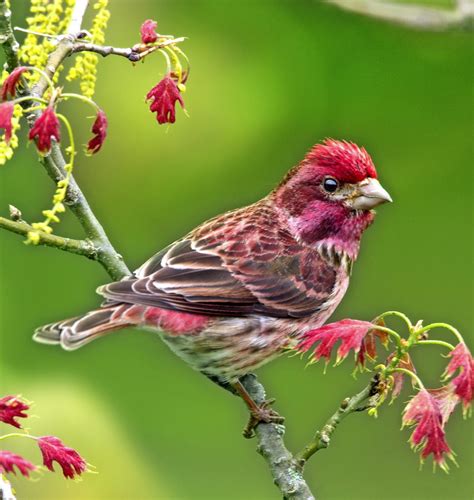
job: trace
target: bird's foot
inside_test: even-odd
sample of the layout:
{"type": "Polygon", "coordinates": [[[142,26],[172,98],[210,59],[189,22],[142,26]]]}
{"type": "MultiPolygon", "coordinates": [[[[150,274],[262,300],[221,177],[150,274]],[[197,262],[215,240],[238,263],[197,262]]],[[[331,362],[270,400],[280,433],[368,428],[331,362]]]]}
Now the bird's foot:
{"type": "Polygon", "coordinates": [[[255,429],[258,424],[263,423],[268,423],[283,424],[285,420],[284,417],[280,416],[276,411],[269,407],[275,402],[275,399],[270,399],[265,401],[261,404],[256,406],[250,410],[250,415],[249,420],[243,431],[243,436],[248,439],[249,439],[255,436],[255,429]]]}

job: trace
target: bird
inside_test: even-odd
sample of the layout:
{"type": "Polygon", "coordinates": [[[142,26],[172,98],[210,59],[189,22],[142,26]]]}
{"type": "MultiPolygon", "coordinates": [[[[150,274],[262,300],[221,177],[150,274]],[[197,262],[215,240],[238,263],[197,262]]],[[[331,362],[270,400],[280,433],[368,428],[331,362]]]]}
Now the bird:
{"type": "Polygon", "coordinates": [[[243,433],[250,438],[259,422],[283,422],[282,418],[270,406],[271,400],[257,405],[240,380],[244,376],[296,346],[306,331],[321,327],[337,308],[347,290],[353,264],[357,258],[362,235],[375,219],[374,207],[393,200],[379,182],[373,161],[365,148],[344,140],[326,139],[311,148],[300,163],[293,167],[269,194],[251,205],[230,211],[206,221],[150,258],[129,277],[99,287],[97,292],[106,299],[100,307],[83,315],[41,327],[34,332],[34,339],[39,342],[59,345],[67,350],[73,350],[107,334],[132,326],[156,332],[175,354],[211,380],[241,396],[250,411],[250,419],[243,433]]]}

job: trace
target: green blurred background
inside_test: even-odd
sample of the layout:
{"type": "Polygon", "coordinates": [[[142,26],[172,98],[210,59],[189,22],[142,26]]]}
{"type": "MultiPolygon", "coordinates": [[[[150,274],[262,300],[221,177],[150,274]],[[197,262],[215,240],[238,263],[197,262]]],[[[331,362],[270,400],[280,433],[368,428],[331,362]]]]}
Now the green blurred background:
{"type": "MultiPolygon", "coordinates": [[[[92,158],[78,157],[77,177],[98,217],[131,268],[137,267],[152,254],[210,216],[252,202],[266,194],[314,143],[326,137],[345,138],[366,146],[376,162],[380,178],[395,202],[381,208],[375,224],[366,234],[348,293],[333,318],[369,319],[387,309],[399,309],[416,319],[449,321],[472,339],[472,34],[418,32],[343,12],[319,2],[202,0],[113,1],[107,42],[117,46],[129,46],[138,41],[138,27],[147,18],[158,19],[158,31],[190,37],[183,46],[193,65],[185,98],[189,119],[179,109],[176,125],[159,126],[143,101],[146,93],[161,77],[165,67],[159,55],[133,67],[120,57],[100,60],[96,99],[110,118],[109,136],[102,152],[92,158]]],[[[256,499],[279,498],[263,459],[254,452],[256,443],[242,439],[241,430],[247,417],[244,405],[178,360],[154,334],[133,330],[117,333],[73,353],[33,343],[30,336],[36,326],[88,310],[101,302],[93,290],[109,278],[98,264],[53,249],[26,247],[16,235],[0,231],[1,269],[1,394],[20,393],[35,403],[30,428],[35,434],[55,434],[82,453],[98,470],[78,483],[65,481],[59,474],[45,473],[39,482],[13,478],[19,499],[256,499]]],[[[305,471],[310,484],[321,499],[472,499],[472,423],[455,414],[448,425],[448,437],[461,465],[449,474],[431,472],[431,463],[419,471],[418,458],[407,446],[409,431],[400,432],[400,413],[409,394],[406,389],[399,400],[382,408],[378,420],[361,413],[346,420],[336,433],[329,449],[315,456],[305,471]]],[[[287,417],[287,444],[297,451],[345,398],[366,384],[367,376],[352,379],[350,361],[324,375],[322,365],[304,369],[304,362],[296,357],[280,359],[258,371],[270,394],[277,398],[276,408],[287,417]]],[[[9,202],[19,207],[28,221],[37,220],[49,203],[54,188],[35,158],[34,147],[22,147],[0,172],[0,213],[7,213],[9,202]]],[[[416,353],[417,368],[424,379],[434,386],[445,362],[434,347],[416,353]]],[[[86,142],[91,124],[88,107],[70,105],[63,110],[72,117],[79,142],[86,142]]],[[[82,236],[76,221],[66,213],[57,234],[82,236]]],[[[40,462],[30,444],[9,442],[9,448],[40,462]]],[[[13,1],[15,23],[23,27],[27,1],[13,1]]]]}

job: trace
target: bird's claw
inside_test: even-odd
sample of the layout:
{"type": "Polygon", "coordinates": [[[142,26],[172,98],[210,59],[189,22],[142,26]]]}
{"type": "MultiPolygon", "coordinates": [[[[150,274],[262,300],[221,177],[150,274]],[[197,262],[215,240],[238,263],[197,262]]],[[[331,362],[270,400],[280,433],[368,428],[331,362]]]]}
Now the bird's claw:
{"type": "Polygon", "coordinates": [[[255,409],[251,410],[249,420],[243,431],[243,436],[248,439],[249,439],[255,436],[255,429],[258,424],[263,423],[268,423],[283,424],[285,420],[284,417],[280,416],[276,411],[269,407],[275,402],[275,399],[270,399],[265,401],[261,404],[255,409]]]}

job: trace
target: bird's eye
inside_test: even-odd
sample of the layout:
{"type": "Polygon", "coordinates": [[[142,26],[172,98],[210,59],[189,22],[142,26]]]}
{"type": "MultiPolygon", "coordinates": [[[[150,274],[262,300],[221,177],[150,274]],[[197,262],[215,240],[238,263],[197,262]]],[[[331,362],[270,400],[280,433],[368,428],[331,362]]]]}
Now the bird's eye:
{"type": "Polygon", "coordinates": [[[337,180],[331,177],[329,177],[323,180],[323,187],[325,191],[331,193],[335,192],[338,188],[339,184],[337,180]]]}

